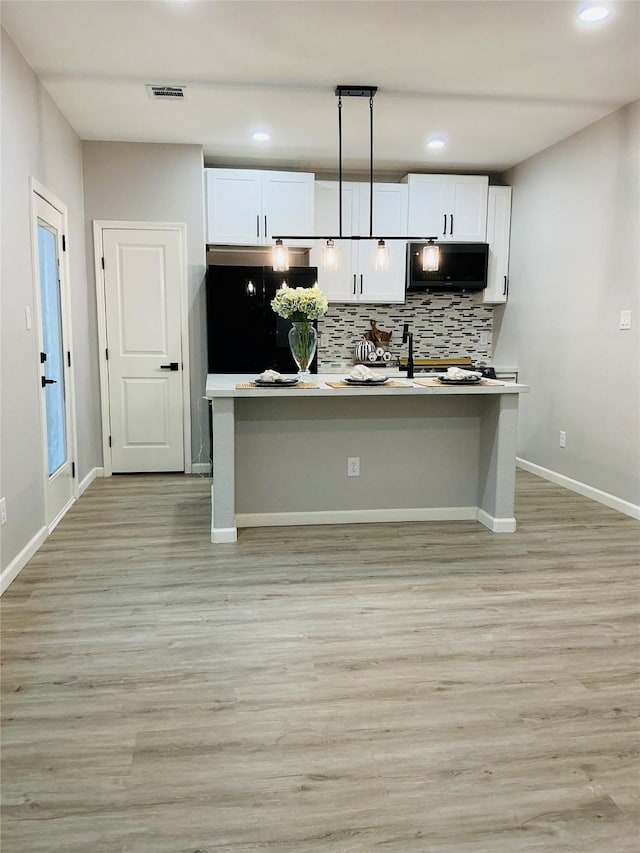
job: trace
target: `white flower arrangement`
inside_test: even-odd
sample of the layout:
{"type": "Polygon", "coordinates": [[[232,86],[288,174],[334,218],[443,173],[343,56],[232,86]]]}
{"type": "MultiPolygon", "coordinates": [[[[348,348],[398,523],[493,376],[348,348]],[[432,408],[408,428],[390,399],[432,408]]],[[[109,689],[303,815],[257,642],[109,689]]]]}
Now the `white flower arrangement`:
{"type": "Polygon", "coordinates": [[[293,322],[308,322],[322,317],[328,311],[328,301],[326,295],[316,286],[309,288],[280,288],[271,302],[271,306],[275,313],[284,318],[289,319],[293,322]]]}

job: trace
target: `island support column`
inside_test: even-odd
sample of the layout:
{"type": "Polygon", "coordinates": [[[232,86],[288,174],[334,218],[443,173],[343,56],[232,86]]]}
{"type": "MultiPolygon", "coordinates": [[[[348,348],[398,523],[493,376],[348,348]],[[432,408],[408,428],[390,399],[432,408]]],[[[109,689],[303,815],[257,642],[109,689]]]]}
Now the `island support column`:
{"type": "Polygon", "coordinates": [[[515,394],[504,394],[491,398],[481,421],[478,508],[477,519],[492,531],[498,533],[510,533],[516,530],[515,508],[514,504],[517,443],[517,430],[519,395],[515,394]]]}
{"type": "Polygon", "coordinates": [[[211,542],[216,543],[228,543],[237,541],[237,530],[235,520],[235,411],[233,398],[215,398],[212,402],[212,457],[213,477],[211,489],[211,542]]]}

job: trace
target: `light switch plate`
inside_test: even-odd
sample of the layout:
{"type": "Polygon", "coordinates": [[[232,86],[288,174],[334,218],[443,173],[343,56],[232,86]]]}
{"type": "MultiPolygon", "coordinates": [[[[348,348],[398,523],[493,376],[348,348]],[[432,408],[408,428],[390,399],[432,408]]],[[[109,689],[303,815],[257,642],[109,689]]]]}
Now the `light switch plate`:
{"type": "Polygon", "coordinates": [[[619,329],[624,330],[631,329],[631,310],[622,310],[620,313],[620,320],[619,329]]]}

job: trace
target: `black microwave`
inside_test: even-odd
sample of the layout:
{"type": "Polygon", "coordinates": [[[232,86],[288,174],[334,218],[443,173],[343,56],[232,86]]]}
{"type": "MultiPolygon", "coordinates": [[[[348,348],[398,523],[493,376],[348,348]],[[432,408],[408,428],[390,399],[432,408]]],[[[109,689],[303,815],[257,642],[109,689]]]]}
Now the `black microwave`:
{"type": "Polygon", "coordinates": [[[487,287],[488,243],[464,243],[444,242],[437,244],[439,248],[439,265],[437,271],[423,271],[422,266],[422,250],[426,244],[422,243],[410,243],[407,247],[407,291],[425,290],[446,292],[477,291],[487,287]]]}

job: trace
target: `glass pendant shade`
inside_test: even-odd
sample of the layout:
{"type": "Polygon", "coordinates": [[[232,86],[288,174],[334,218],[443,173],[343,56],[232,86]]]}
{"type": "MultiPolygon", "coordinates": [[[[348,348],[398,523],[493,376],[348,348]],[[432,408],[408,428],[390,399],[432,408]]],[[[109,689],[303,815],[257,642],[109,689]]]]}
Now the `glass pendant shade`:
{"type": "Polygon", "coordinates": [[[381,272],[389,270],[389,257],[388,248],[384,240],[379,239],[375,251],[375,259],[374,263],[376,271],[380,271],[381,272]]]}
{"type": "Polygon", "coordinates": [[[330,239],[326,241],[323,253],[323,270],[332,272],[338,270],[338,253],[335,247],[333,239],[330,239]]]}
{"type": "Polygon", "coordinates": [[[281,239],[277,239],[273,248],[272,261],[273,270],[279,272],[285,272],[289,270],[289,255],[287,247],[284,246],[281,239]]]}
{"type": "Polygon", "coordinates": [[[439,270],[439,247],[433,243],[429,243],[422,249],[422,270],[431,272],[439,270]]]}

